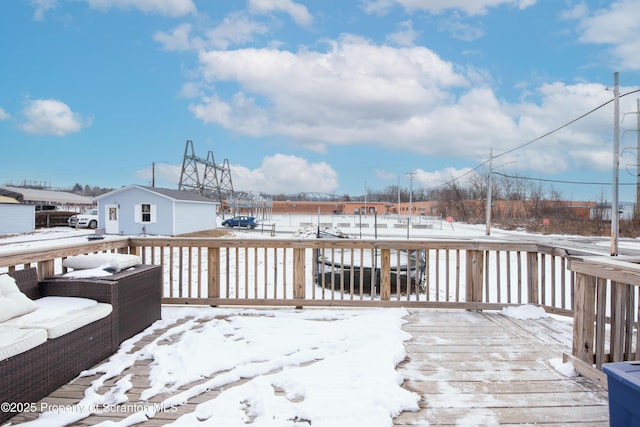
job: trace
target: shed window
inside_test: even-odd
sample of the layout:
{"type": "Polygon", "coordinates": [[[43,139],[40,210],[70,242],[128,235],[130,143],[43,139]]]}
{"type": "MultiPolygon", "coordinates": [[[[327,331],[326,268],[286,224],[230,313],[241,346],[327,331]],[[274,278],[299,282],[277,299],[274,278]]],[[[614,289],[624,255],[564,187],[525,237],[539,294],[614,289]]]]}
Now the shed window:
{"type": "Polygon", "coordinates": [[[149,204],[142,204],[141,206],[142,222],[151,222],[151,205],[149,204]]]}
{"type": "Polygon", "coordinates": [[[135,207],[135,223],[156,223],[156,205],[145,203],[142,204],[137,204],[135,207]]]}

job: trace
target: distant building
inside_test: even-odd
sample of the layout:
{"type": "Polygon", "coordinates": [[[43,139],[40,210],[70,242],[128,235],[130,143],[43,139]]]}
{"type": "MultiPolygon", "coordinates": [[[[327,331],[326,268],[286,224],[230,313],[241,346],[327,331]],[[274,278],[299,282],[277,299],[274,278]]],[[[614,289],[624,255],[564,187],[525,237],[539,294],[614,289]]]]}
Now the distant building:
{"type": "Polygon", "coordinates": [[[99,227],[103,228],[106,234],[140,235],[140,234],[173,236],[188,233],[216,228],[216,217],[219,203],[189,191],[135,185],[131,185],[97,197],[99,227]]]}
{"type": "Polygon", "coordinates": [[[92,198],[75,194],[69,192],[28,188],[4,186],[6,187],[0,187],[0,195],[2,195],[14,198],[20,202],[26,204],[34,205],[37,211],[44,210],[57,210],[78,212],[83,211],[93,206],[94,203],[92,198]]]}
{"type": "Polygon", "coordinates": [[[0,195],[0,235],[27,233],[35,231],[35,207],[32,205],[27,205],[20,203],[14,198],[8,196],[0,195]]]}

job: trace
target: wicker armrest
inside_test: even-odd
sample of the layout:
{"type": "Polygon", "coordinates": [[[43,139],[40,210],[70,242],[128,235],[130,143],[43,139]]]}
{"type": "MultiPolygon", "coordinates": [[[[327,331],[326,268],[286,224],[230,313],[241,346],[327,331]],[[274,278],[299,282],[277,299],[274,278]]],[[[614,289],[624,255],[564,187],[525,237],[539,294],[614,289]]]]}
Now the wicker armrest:
{"type": "Polygon", "coordinates": [[[44,280],[40,284],[40,291],[43,296],[73,296],[93,299],[99,302],[109,303],[113,306],[114,345],[116,349],[122,342],[143,330],[161,317],[161,303],[163,279],[161,266],[147,265],[140,265],[103,278],[90,279],[72,278],[57,276],[44,280]]]}
{"type": "Polygon", "coordinates": [[[46,279],[40,282],[40,294],[43,296],[56,296],[79,297],[92,299],[102,303],[106,303],[113,304],[117,303],[117,290],[116,283],[104,280],[82,279],[66,279],[62,277],[55,277],[57,278],[46,279]]]}

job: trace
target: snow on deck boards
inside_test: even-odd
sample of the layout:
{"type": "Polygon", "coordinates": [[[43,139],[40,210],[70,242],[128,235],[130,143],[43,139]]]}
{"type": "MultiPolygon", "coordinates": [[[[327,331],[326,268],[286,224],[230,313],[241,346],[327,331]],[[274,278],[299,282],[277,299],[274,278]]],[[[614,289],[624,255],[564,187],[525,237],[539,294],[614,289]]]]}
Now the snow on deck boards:
{"type": "Polygon", "coordinates": [[[403,386],[421,395],[420,409],[417,413],[405,412],[395,419],[394,426],[483,425],[534,424],[539,425],[609,425],[607,392],[583,377],[566,377],[554,369],[548,361],[562,357],[563,352],[571,352],[571,323],[549,318],[530,320],[516,320],[497,313],[470,312],[466,311],[412,310],[404,329],[414,337],[405,345],[408,357],[398,368],[399,372],[408,379],[403,386]]]}
{"type": "MultiPolygon", "coordinates": [[[[571,341],[571,323],[549,318],[530,320],[518,320],[493,312],[474,312],[459,310],[412,309],[405,318],[407,322],[402,328],[413,337],[404,344],[408,356],[396,369],[406,380],[402,387],[418,394],[420,409],[416,412],[404,412],[394,419],[394,426],[493,425],[533,424],[540,425],[575,425],[608,426],[608,404],[606,391],[582,377],[566,377],[554,369],[548,361],[562,357],[562,353],[570,353],[571,341]]],[[[133,374],[132,387],[127,393],[129,404],[149,405],[154,402],[160,402],[168,396],[160,393],[148,402],[139,402],[140,394],[149,387],[149,360],[139,360],[118,377],[109,380],[105,385],[112,385],[126,375],[133,374]]],[[[216,388],[191,398],[187,404],[179,406],[173,411],[158,412],[151,420],[135,425],[156,426],[168,424],[182,415],[193,412],[198,404],[216,398],[222,391],[239,385],[249,379],[240,379],[221,388],[216,388]]],[[[52,405],[64,405],[77,403],[96,376],[78,379],[54,392],[42,401],[52,405]]],[[[71,425],[78,426],[95,425],[108,420],[116,421],[127,416],[132,412],[111,412],[103,415],[92,415],[71,425]]],[[[136,344],[136,348],[141,348],[163,333],[164,329],[156,331],[136,344]]],[[[11,420],[14,424],[36,418],[37,414],[20,414],[11,420]]],[[[181,389],[194,387],[192,382],[181,389]]]]}

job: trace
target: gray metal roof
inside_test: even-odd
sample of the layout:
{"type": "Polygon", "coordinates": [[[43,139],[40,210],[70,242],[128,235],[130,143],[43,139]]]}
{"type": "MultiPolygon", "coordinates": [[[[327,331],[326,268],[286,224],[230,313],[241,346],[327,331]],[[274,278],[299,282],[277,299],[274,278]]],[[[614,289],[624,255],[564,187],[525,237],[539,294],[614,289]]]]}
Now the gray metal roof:
{"type": "Polygon", "coordinates": [[[89,205],[93,204],[93,199],[89,197],[78,195],[72,193],[60,191],[33,189],[28,188],[12,187],[7,186],[1,188],[9,192],[21,194],[23,197],[24,202],[29,202],[31,203],[38,202],[83,205],[89,205]]]}
{"type": "Polygon", "coordinates": [[[144,186],[139,186],[145,189],[165,196],[171,198],[175,200],[188,201],[206,202],[213,203],[218,203],[217,201],[207,198],[201,195],[191,191],[172,189],[160,188],[156,187],[144,186]]]}
{"type": "Polygon", "coordinates": [[[200,195],[194,192],[183,190],[169,189],[156,187],[137,185],[130,185],[97,197],[96,199],[99,199],[111,194],[123,191],[130,188],[136,187],[147,191],[152,192],[167,198],[178,201],[186,201],[204,203],[213,203],[218,204],[219,202],[200,195]]]}

